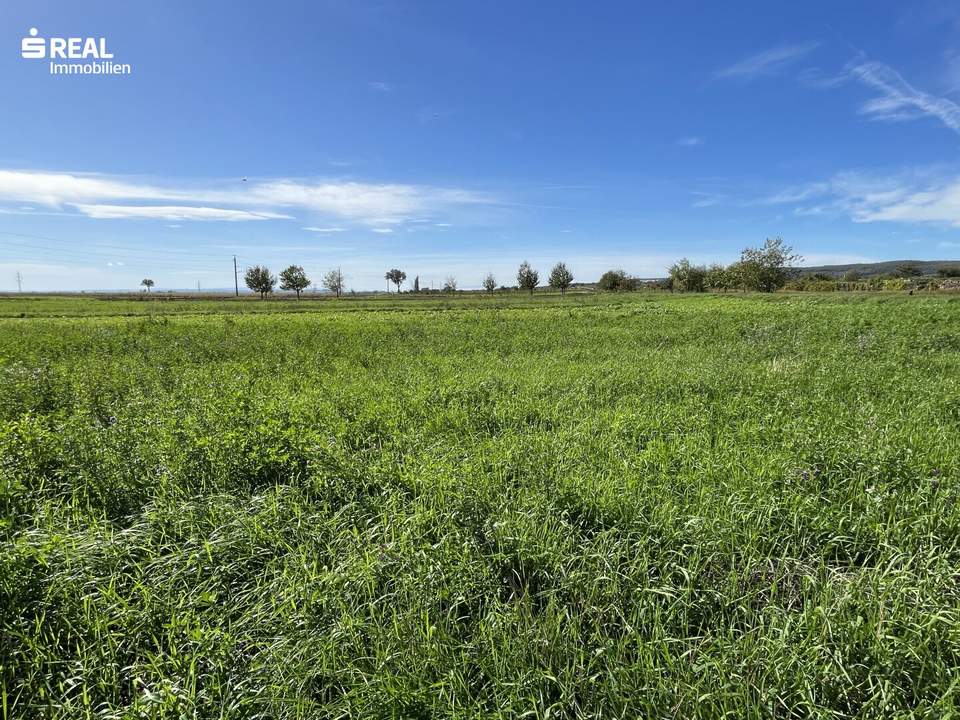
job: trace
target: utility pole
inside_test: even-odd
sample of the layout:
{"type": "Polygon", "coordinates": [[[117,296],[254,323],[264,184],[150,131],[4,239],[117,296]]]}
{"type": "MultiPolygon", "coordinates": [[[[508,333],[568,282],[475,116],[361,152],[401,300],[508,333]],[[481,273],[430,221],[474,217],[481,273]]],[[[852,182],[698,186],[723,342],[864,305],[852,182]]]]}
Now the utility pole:
{"type": "Polygon", "coordinates": [[[236,257],[234,254],[233,259],[234,270],[235,284],[235,296],[239,297],[238,275],[236,257]]]}
{"type": "Polygon", "coordinates": [[[20,271],[17,271],[16,275],[16,279],[18,287],[18,293],[22,293],[22,275],[20,271]]]}

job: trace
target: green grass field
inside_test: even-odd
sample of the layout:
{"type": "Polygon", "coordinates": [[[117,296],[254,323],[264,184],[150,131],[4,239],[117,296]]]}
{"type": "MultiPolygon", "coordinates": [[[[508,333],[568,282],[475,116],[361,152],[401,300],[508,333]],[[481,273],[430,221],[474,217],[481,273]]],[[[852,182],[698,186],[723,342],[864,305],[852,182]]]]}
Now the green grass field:
{"type": "Polygon", "coordinates": [[[336,302],[181,301],[177,304],[83,299],[0,299],[0,654],[3,718],[824,718],[958,717],[960,684],[960,298],[879,295],[649,296],[336,302]]]}

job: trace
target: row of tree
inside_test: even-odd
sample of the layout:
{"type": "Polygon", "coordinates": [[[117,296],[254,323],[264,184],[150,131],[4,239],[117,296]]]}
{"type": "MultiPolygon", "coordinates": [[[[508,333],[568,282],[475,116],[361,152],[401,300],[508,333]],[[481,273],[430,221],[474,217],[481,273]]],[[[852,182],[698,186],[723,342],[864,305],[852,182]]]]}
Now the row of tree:
{"type": "MultiPolygon", "coordinates": [[[[273,291],[278,281],[278,277],[273,275],[267,266],[256,265],[247,269],[244,278],[246,286],[252,291],[259,293],[261,299],[273,291]]],[[[279,277],[280,289],[288,291],[295,291],[298,300],[303,290],[310,286],[312,282],[302,266],[292,265],[280,272],[279,277]]],[[[334,293],[339,298],[344,288],[344,277],[340,269],[330,269],[323,277],[322,282],[324,288],[334,293]]]]}
{"type": "MultiPolygon", "coordinates": [[[[793,267],[802,259],[780,237],[767,240],[761,248],[748,247],[742,252],[740,260],[727,266],[720,264],[696,265],[683,258],[670,267],[667,287],[672,290],[687,292],[701,292],[708,289],[723,290],[741,289],[769,292],[782,288],[790,278],[793,267]]],[[[302,266],[292,265],[281,271],[278,278],[265,266],[258,265],[246,269],[245,282],[249,289],[260,294],[261,299],[272,292],[278,281],[282,290],[297,292],[297,298],[312,283],[302,266]]],[[[641,281],[631,277],[624,270],[614,269],[604,273],[597,284],[600,289],[610,291],[636,290],[641,281]]],[[[532,294],[540,284],[540,274],[525,259],[517,270],[517,287],[532,294]]],[[[574,281],[574,276],[563,262],[558,262],[552,269],[548,277],[548,285],[564,294],[574,281]]],[[[329,271],[323,276],[322,286],[339,297],[344,289],[344,276],[338,267],[329,271]]],[[[407,278],[406,272],[396,267],[385,272],[385,279],[396,287],[398,293],[407,278]]],[[[498,288],[494,274],[488,273],[483,280],[482,287],[491,294],[498,288]]],[[[444,292],[456,292],[457,279],[449,275],[443,285],[444,292]]],[[[413,280],[413,292],[420,292],[419,275],[413,280]]]]}
{"type": "MultiPolygon", "coordinates": [[[[574,277],[572,273],[563,262],[558,262],[552,269],[548,279],[549,285],[564,294],[573,282],[574,277]]],[[[532,293],[540,285],[539,273],[526,260],[520,266],[517,273],[517,287],[532,293]]],[[[385,279],[396,286],[398,293],[407,276],[404,271],[395,268],[387,271],[385,275],[385,279]]],[[[483,289],[491,293],[497,290],[497,282],[493,273],[489,273],[483,278],[482,285],[483,289]]],[[[457,281],[455,277],[449,275],[445,280],[443,286],[443,292],[455,292],[457,288],[457,281]]],[[[415,276],[413,283],[413,292],[420,292],[419,276],[415,276]]]]}
{"type": "MultiPolygon", "coordinates": [[[[266,266],[256,265],[246,270],[244,278],[246,286],[252,291],[259,293],[261,299],[274,290],[279,278],[279,285],[282,290],[294,291],[299,299],[301,292],[310,286],[312,282],[302,266],[292,265],[281,271],[278,278],[266,266]]],[[[559,262],[552,269],[548,279],[549,285],[564,294],[573,282],[573,275],[563,262],[559,262]]],[[[519,267],[517,277],[517,286],[532,293],[540,284],[538,272],[525,260],[519,267]]],[[[323,277],[322,284],[324,288],[339,297],[344,289],[344,276],[338,267],[329,271],[323,277]]],[[[386,272],[385,279],[396,286],[398,292],[408,276],[403,270],[394,268],[386,272]]],[[[482,283],[484,289],[490,293],[497,289],[496,279],[492,273],[488,273],[482,283]]],[[[454,293],[457,289],[457,279],[449,275],[444,282],[443,291],[454,293]]],[[[420,292],[418,275],[414,281],[413,292],[420,292]]]]}

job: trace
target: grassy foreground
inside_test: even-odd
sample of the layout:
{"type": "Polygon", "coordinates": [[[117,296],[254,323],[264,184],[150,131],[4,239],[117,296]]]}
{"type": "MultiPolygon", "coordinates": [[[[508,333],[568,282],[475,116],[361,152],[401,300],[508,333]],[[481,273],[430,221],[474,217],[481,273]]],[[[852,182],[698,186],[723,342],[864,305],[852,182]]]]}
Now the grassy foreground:
{"type": "MultiPolygon", "coordinates": [[[[314,303],[315,312],[179,314],[83,318],[17,317],[24,310],[0,305],[0,452],[0,699],[4,718],[348,718],[584,718],[951,717],[960,699],[960,300],[950,297],[660,296],[437,307],[383,304],[357,312],[336,303],[314,303]]],[[[69,315],[111,315],[108,301],[77,300],[69,315]]]]}

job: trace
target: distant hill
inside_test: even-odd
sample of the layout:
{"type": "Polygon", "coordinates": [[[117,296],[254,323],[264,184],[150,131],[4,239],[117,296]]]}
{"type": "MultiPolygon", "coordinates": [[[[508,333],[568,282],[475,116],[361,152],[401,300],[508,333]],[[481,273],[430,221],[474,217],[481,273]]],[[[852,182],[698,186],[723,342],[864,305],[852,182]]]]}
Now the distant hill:
{"type": "Polygon", "coordinates": [[[798,268],[800,277],[821,274],[839,278],[851,270],[858,272],[862,278],[867,278],[897,273],[900,268],[907,265],[917,268],[922,276],[936,276],[941,269],[960,269],[960,260],[912,260],[907,259],[870,263],[859,263],[815,266],[798,268]]]}

